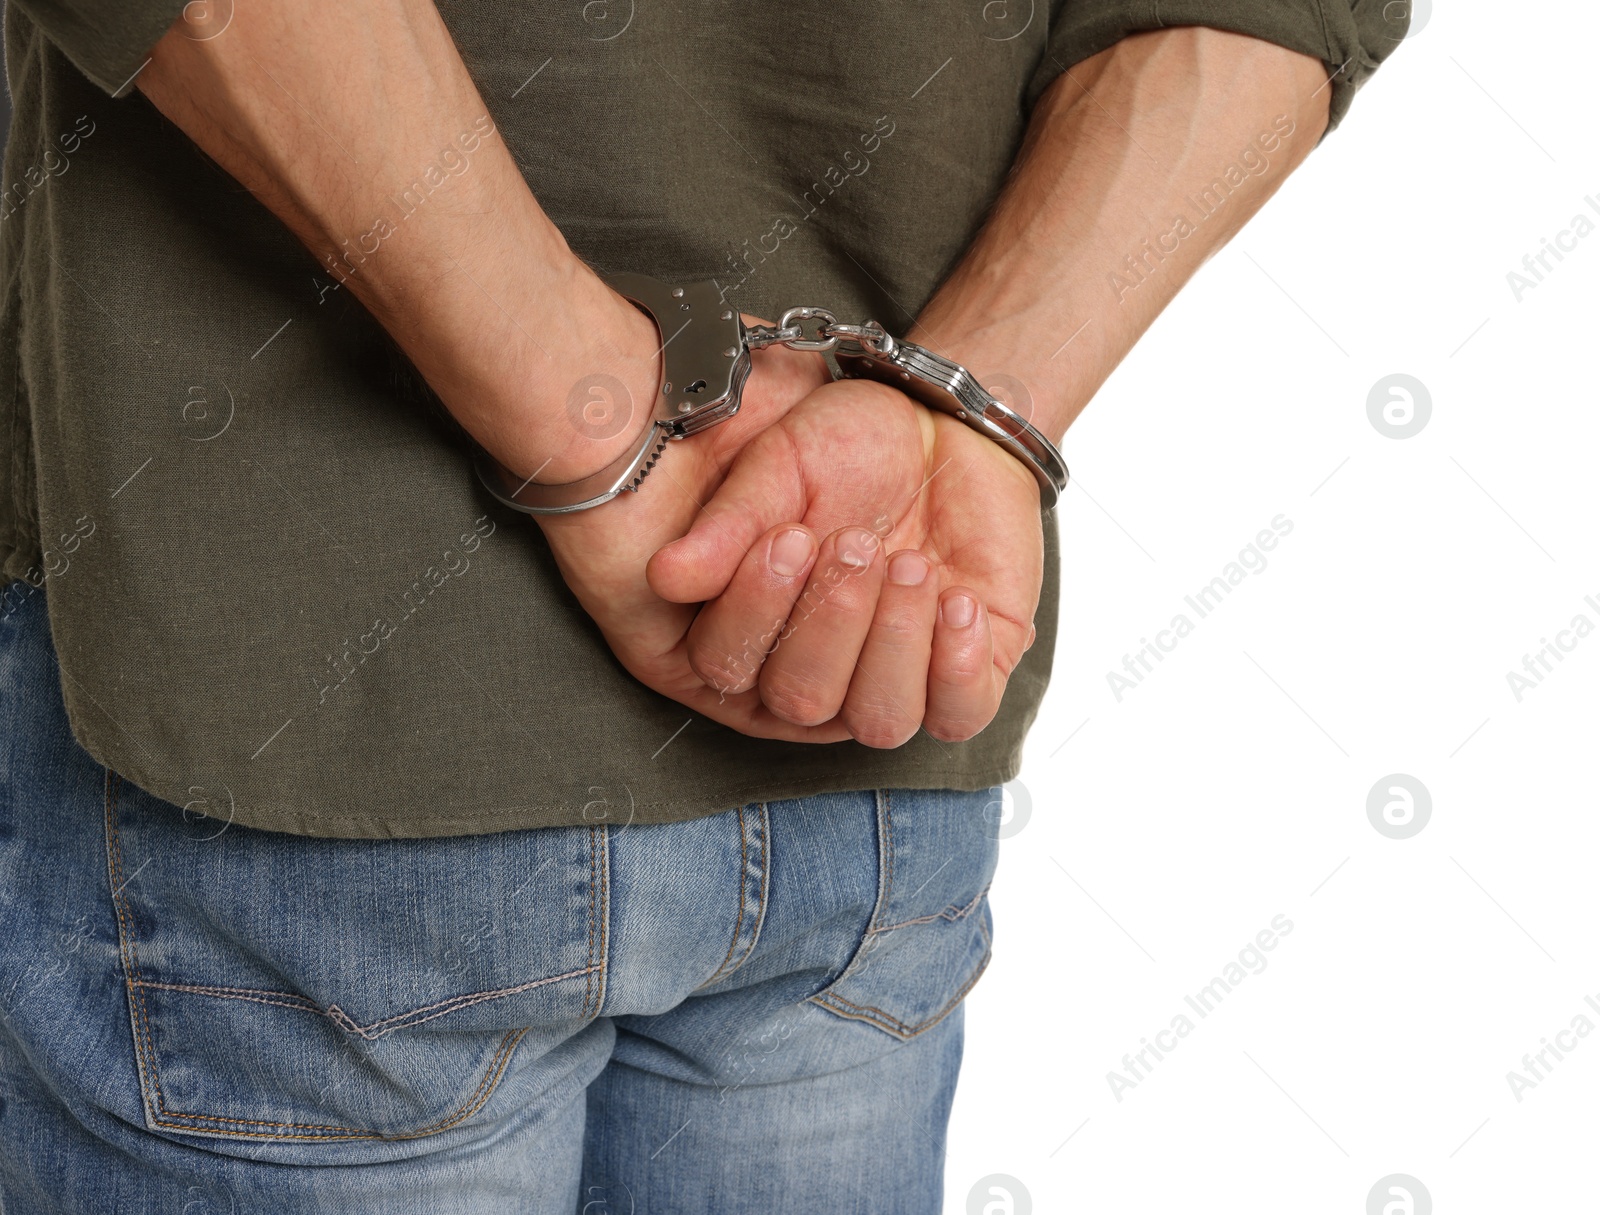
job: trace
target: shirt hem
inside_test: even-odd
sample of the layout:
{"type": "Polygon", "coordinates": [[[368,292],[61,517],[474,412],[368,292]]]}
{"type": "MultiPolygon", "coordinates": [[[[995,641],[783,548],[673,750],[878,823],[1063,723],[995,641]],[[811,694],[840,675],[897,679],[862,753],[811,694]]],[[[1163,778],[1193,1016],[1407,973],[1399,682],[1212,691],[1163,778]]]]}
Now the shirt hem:
{"type": "Polygon", "coordinates": [[[570,805],[552,804],[455,816],[429,812],[419,816],[327,815],[280,809],[261,810],[235,806],[227,823],[251,829],[322,838],[365,839],[408,839],[489,834],[548,827],[599,826],[622,827],[664,825],[707,817],[750,804],[783,802],[821,795],[862,791],[875,788],[936,789],[976,792],[1014,780],[1020,772],[1020,756],[1005,762],[958,769],[919,770],[914,781],[863,780],[861,773],[840,773],[838,777],[763,781],[628,807],[608,806],[602,814],[574,813],[570,805]]]}

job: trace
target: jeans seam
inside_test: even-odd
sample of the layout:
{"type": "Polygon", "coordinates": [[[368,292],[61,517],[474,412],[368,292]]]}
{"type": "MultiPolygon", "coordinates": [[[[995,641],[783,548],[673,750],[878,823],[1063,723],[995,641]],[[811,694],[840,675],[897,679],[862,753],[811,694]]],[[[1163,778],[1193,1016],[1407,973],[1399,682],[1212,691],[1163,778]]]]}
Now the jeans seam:
{"type": "Polygon", "coordinates": [[[739,900],[735,926],[727,952],[717,968],[701,987],[709,986],[723,976],[739,944],[742,933],[748,893],[748,836],[745,819],[745,808],[741,806],[735,811],[740,834],[740,862],[738,873],[739,900]]]}
{"type": "MultiPolygon", "coordinates": [[[[597,893],[595,849],[596,845],[595,828],[590,827],[588,831],[590,879],[587,926],[587,959],[588,967],[592,968],[594,956],[595,924],[595,902],[597,893]]],[[[586,977],[584,1004],[581,1011],[582,1016],[587,1017],[591,1006],[593,987],[592,971],[586,977]]]]}
{"type": "Polygon", "coordinates": [[[162,1127],[196,1133],[208,1131],[242,1137],[277,1139],[320,1139],[397,1141],[423,1137],[449,1129],[481,1109],[496,1088],[515,1048],[529,1029],[512,1030],[503,1039],[473,1095],[456,1111],[439,1122],[419,1130],[395,1134],[387,1134],[333,1125],[302,1124],[243,1119],[221,1116],[162,1111],[168,1117],[229,1124],[225,1128],[193,1127],[177,1123],[156,1121],[162,1127]],[[238,1131],[231,1128],[242,1125],[279,1127],[329,1132],[315,1135],[238,1131]]]}
{"type": "Polygon", "coordinates": [[[466,993],[382,1019],[365,1026],[359,1024],[337,1004],[324,1007],[309,999],[294,993],[220,987],[211,985],[171,983],[139,979],[135,982],[143,989],[171,991],[280,1006],[320,1014],[333,1021],[346,1031],[368,1040],[376,1040],[390,1033],[478,1004],[514,995],[546,985],[588,975],[592,968],[586,967],[563,974],[541,978],[506,988],[466,993]]]}
{"type": "Polygon", "coordinates": [[[835,987],[857,971],[867,955],[874,947],[878,922],[887,912],[893,883],[892,834],[888,790],[881,789],[874,792],[875,812],[875,829],[878,877],[876,899],[867,926],[844,968],[822,990],[807,998],[816,1002],[829,996],[835,987]]]}
{"type": "Polygon", "coordinates": [[[954,922],[967,917],[980,907],[984,898],[990,892],[990,886],[985,886],[965,905],[947,907],[938,913],[906,920],[889,925],[872,929],[869,935],[882,934],[906,927],[930,923],[939,920],[954,922]]]}
{"type": "Polygon", "coordinates": [[[758,904],[753,923],[750,947],[735,968],[742,966],[753,954],[760,940],[769,903],[771,864],[771,818],[769,804],[763,801],[760,805],[760,847],[761,885],[758,897],[758,904]]]}
{"type": "Polygon", "coordinates": [[[104,799],[109,881],[119,932],[119,943],[129,1001],[133,1043],[141,1079],[141,1094],[150,1126],[190,1133],[219,1133],[241,1138],[318,1140],[349,1139],[392,1141],[424,1137],[449,1129],[477,1113],[496,1090],[514,1052],[529,1028],[511,1030],[503,1037],[472,1095],[454,1112],[433,1125],[413,1131],[390,1134],[330,1124],[306,1124],[237,1118],[229,1116],[168,1110],[162,1093],[143,992],[146,986],[137,966],[137,942],[123,896],[121,845],[116,820],[122,777],[107,768],[104,799]],[[324,1132],[320,1134],[292,1134],[281,1131],[247,1131],[235,1129],[242,1126],[258,1126],[324,1132]],[[224,1124],[220,1127],[191,1126],[173,1119],[224,1124]]]}
{"type": "Polygon", "coordinates": [[[768,902],[770,875],[770,814],[768,803],[757,803],[759,811],[758,825],[752,828],[750,834],[755,836],[754,858],[760,869],[760,888],[750,915],[750,939],[732,965],[728,963],[739,943],[748,898],[750,851],[746,843],[744,808],[740,809],[741,838],[740,897],[741,902],[739,920],[727,956],[714,974],[695,990],[701,990],[737,972],[753,956],[759,942],[768,902]]]}
{"type": "Polygon", "coordinates": [[[891,904],[893,890],[895,861],[892,795],[888,789],[879,790],[880,851],[884,858],[883,864],[887,872],[882,884],[879,906],[874,910],[872,925],[876,927],[881,916],[887,914],[891,904]]]}
{"type": "Polygon", "coordinates": [[[586,999],[583,1011],[585,1017],[598,1017],[605,997],[609,918],[609,826],[590,827],[591,861],[590,923],[588,964],[586,968],[586,999]],[[593,987],[592,1005],[587,996],[591,980],[593,987]]]}
{"type": "Polygon", "coordinates": [[[987,946],[987,934],[985,934],[986,946],[984,954],[974,972],[967,981],[936,1014],[913,1027],[874,1006],[859,1005],[826,991],[811,999],[843,1018],[863,1021],[885,1029],[904,1040],[910,1040],[932,1028],[948,1016],[984,974],[992,958],[992,949],[987,946]]]}

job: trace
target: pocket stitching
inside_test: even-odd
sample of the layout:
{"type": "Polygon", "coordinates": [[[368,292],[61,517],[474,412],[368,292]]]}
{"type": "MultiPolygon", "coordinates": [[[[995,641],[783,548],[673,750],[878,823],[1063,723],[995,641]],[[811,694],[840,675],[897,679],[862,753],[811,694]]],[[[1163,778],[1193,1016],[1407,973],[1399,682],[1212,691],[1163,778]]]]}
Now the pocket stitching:
{"type": "Polygon", "coordinates": [[[952,923],[967,917],[979,907],[992,887],[985,885],[968,904],[960,906],[948,906],[938,913],[906,920],[898,923],[870,930],[869,935],[886,933],[906,927],[930,923],[936,920],[944,920],[952,923]]]}
{"type": "Polygon", "coordinates": [[[937,914],[882,927],[879,922],[891,904],[894,864],[892,804],[891,790],[876,790],[880,870],[878,901],[860,944],[843,971],[821,991],[809,997],[809,1001],[841,1017],[871,1024],[904,1040],[909,1040],[930,1029],[948,1016],[982,976],[992,958],[992,942],[981,917],[975,921],[985,941],[985,950],[973,973],[946,1005],[930,1018],[913,1027],[876,1007],[856,1004],[837,994],[836,988],[857,971],[873,948],[874,938],[907,926],[946,919],[952,922],[965,917],[982,906],[991,885],[986,885],[969,903],[950,916],[948,907],[937,914]]]}
{"type": "Polygon", "coordinates": [[[155,1120],[158,1126],[196,1133],[211,1131],[240,1137],[313,1140],[352,1139],[394,1141],[423,1137],[449,1129],[481,1109],[498,1085],[515,1047],[529,1029],[512,1030],[502,1041],[472,1097],[459,1109],[443,1121],[416,1131],[390,1135],[339,1126],[273,1122],[161,1110],[167,1117],[217,1122],[233,1125],[258,1125],[333,1132],[319,1135],[303,1135],[240,1131],[223,1128],[199,1128],[155,1120]]]}
{"type": "MultiPolygon", "coordinates": [[[[394,1135],[343,1126],[266,1121],[167,1110],[161,1088],[142,989],[148,985],[140,976],[137,960],[137,942],[128,917],[123,896],[121,848],[116,816],[122,776],[107,768],[105,794],[108,865],[112,897],[119,927],[119,940],[134,1027],[134,1043],[147,1119],[153,1126],[193,1133],[223,1133],[243,1138],[327,1140],[350,1139],[393,1141],[422,1137],[447,1130],[476,1113],[489,1100],[502,1078],[516,1047],[530,1029],[515,1029],[505,1034],[472,1095],[458,1110],[432,1126],[394,1135]],[[271,1126],[326,1133],[305,1135],[234,1130],[239,1126],[271,1126]],[[224,1127],[193,1127],[163,1119],[183,1119],[221,1123],[224,1127]]],[[[591,942],[590,966],[584,969],[591,982],[593,978],[593,946],[591,942]]],[[[591,881],[591,907],[594,899],[594,885],[591,881]]]]}
{"type": "Polygon", "coordinates": [[[546,977],[510,987],[461,994],[430,1005],[423,1006],[362,1026],[337,1004],[323,1007],[296,993],[234,988],[197,984],[185,984],[137,979],[137,984],[143,989],[173,991],[274,1005],[323,1015],[347,1031],[369,1041],[374,1041],[389,1034],[474,1005],[517,994],[548,984],[565,981],[589,974],[595,968],[590,966],[559,975],[546,977]]]}
{"type": "Polygon", "coordinates": [[[842,1017],[862,1021],[886,1030],[907,1041],[931,1029],[948,1016],[983,975],[992,958],[992,949],[986,947],[984,954],[971,977],[935,1015],[913,1027],[885,1012],[872,1006],[857,1005],[827,990],[810,999],[842,1017]]]}

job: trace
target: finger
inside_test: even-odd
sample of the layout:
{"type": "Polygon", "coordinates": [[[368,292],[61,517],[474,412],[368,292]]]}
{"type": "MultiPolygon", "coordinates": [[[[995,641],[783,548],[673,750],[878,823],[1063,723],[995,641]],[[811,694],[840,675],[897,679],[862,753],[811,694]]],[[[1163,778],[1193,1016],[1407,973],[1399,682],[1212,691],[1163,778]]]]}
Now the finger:
{"type": "Polygon", "coordinates": [[[693,687],[672,694],[673,698],[709,720],[726,726],[748,737],[802,743],[829,743],[850,740],[849,732],[837,718],[818,726],[799,726],[776,717],[760,700],[758,690],[727,697],[693,679],[693,687]]]}
{"type": "Polygon", "coordinates": [[[966,587],[953,587],[941,596],[927,683],[927,703],[923,724],[930,734],[941,741],[965,741],[986,727],[996,713],[1004,683],[994,665],[994,642],[988,614],[975,592],[966,587]]]}
{"type": "Polygon", "coordinates": [[[818,553],[818,541],[803,525],[783,524],[767,533],[751,548],[725,590],[702,609],[688,632],[688,660],[696,675],[711,688],[728,695],[744,692],[756,686],[762,664],[803,591],[818,553]]]}
{"type": "Polygon", "coordinates": [[[770,527],[805,516],[803,484],[789,439],[779,427],[762,432],[746,446],[711,499],[701,509],[687,534],[657,551],[646,565],[647,580],[656,594],[670,602],[691,603],[711,600],[721,593],[757,541],[770,527]]]}
{"type": "Polygon", "coordinates": [[[882,748],[899,747],[917,732],[924,716],[933,639],[938,611],[938,582],[927,559],[914,550],[902,550],[887,558],[884,580],[869,633],[863,645],[841,715],[852,736],[864,745],[882,748]]]}
{"type": "Polygon", "coordinates": [[[759,683],[762,700],[778,718],[799,725],[818,725],[837,715],[848,693],[856,659],[870,629],[881,586],[885,564],[880,539],[868,530],[851,526],[824,539],[810,577],[771,653],[762,668],[759,683]]]}

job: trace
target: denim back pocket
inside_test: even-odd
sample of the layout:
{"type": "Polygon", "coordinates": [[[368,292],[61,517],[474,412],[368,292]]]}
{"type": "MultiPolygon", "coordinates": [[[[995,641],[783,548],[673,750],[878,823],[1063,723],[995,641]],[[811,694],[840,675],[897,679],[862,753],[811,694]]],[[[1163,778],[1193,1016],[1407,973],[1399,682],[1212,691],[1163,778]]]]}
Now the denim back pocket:
{"type": "Polygon", "coordinates": [[[1001,791],[997,788],[974,793],[945,790],[882,790],[877,793],[879,868],[879,891],[873,917],[854,956],[838,978],[811,1000],[839,1016],[864,1022],[903,1040],[913,1037],[942,1020],[977,982],[991,958],[991,921],[987,893],[997,864],[998,838],[992,811],[1001,791]]]}
{"type": "Polygon", "coordinates": [[[518,1051],[543,1053],[594,1020],[604,996],[607,834],[583,827],[419,840],[343,840],[301,837],[228,826],[225,805],[206,804],[207,818],[147,795],[110,773],[106,789],[107,857],[146,1123],[160,1132],[257,1141],[409,1140],[475,1124],[511,1072],[518,1051]]]}

